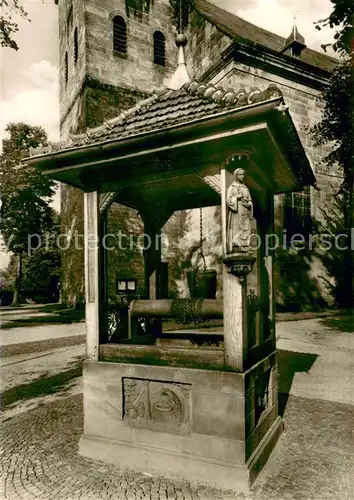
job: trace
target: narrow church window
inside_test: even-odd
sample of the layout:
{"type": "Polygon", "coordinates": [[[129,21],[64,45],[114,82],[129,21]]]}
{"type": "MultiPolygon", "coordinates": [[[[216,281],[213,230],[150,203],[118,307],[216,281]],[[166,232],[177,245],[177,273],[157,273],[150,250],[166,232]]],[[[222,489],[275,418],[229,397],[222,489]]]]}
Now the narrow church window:
{"type": "Polygon", "coordinates": [[[66,52],[65,55],[65,83],[68,83],[68,52],[66,52]]]}
{"type": "Polygon", "coordinates": [[[114,50],[123,54],[127,54],[127,31],[125,19],[120,16],[115,16],[113,20],[113,46],[114,50]]]}
{"type": "Polygon", "coordinates": [[[78,31],[77,27],[75,27],[74,34],[74,60],[75,64],[77,63],[78,59],[78,31]]]}
{"type": "Polygon", "coordinates": [[[286,229],[288,238],[296,234],[302,234],[306,239],[312,231],[311,204],[311,195],[309,187],[305,187],[304,191],[285,194],[284,205],[284,229],[286,229]]]}
{"type": "Polygon", "coordinates": [[[163,66],[165,66],[165,38],[163,34],[159,31],[155,31],[154,36],[153,34],[154,44],[154,63],[163,66]]]}

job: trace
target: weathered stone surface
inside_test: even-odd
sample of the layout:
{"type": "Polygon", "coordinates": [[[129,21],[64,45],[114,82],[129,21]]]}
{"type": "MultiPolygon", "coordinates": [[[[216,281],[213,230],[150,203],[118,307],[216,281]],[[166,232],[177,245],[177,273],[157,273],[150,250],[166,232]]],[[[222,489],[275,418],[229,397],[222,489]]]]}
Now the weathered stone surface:
{"type": "Polygon", "coordinates": [[[184,434],[191,434],[192,419],[191,384],[172,383],[145,379],[145,380],[129,377],[122,378],[123,388],[123,417],[125,422],[130,426],[171,433],[184,434]]]}
{"type": "Polygon", "coordinates": [[[242,440],[244,437],[244,398],[237,392],[233,395],[200,390],[193,393],[193,431],[203,434],[210,434],[222,437],[242,440]]]}
{"type": "MultiPolygon", "coordinates": [[[[270,452],[263,439],[277,418],[277,404],[270,398],[263,410],[259,411],[259,398],[256,388],[245,395],[254,399],[254,409],[245,414],[244,389],[244,374],[227,372],[122,363],[94,362],[86,361],[84,365],[84,391],[85,431],[80,444],[81,453],[91,457],[97,450],[100,458],[118,463],[122,466],[130,466],[134,463],[138,468],[145,467],[151,471],[157,470],[161,473],[171,472],[171,463],[175,464],[176,470],[185,477],[192,479],[199,467],[203,469],[203,480],[207,481],[208,471],[218,475],[219,485],[230,485],[231,475],[243,487],[248,484],[249,472],[246,466],[246,460],[254,452],[256,461],[264,453],[263,448],[270,452]],[[189,466],[187,471],[184,467],[187,459],[189,466]],[[206,467],[211,460],[214,465],[206,467]]],[[[268,374],[267,384],[271,386],[273,382],[270,378],[270,359],[275,361],[272,355],[252,371],[260,377],[268,374]]],[[[272,432],[265,440],[275,443],[272,432]]],[[[280,420],[273,432],[279,435],[280,420]]]]}

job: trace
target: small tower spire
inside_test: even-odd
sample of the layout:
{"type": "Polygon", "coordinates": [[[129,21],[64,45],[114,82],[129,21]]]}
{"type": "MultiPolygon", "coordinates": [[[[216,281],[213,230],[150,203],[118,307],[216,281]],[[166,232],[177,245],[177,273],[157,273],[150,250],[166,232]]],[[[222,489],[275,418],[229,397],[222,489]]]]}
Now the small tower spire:
{"type": "Polygon", "coordinates": [[[297,18],[294,12],[293,19],[293,25],[291,33],[285,41],[284,46],[281,52],[286,52],[290,50],[291,55],[295,57],[299,57],[303,49],[306,48],[305,38],[299,33],[296,22],[297,18]]]}
{"type": "Polygon", "coordinates": [[[187,39],[183,31],[183,8],[184,0],[179,0],[179,18],[178,22],[179,26],[179,32],[176,38],[176,45],[178,49],[178,58],[177,67],[167,87],[172,90],[177,90],[181,88],[185,83],[191,82],[191,80],[186,63],[184,49],[187,44],[187,39]]]}
{"type": "Polygon", "coordinates": [[[167,87],[172,90],[177,90],[181,88],[185,83],[191,82],[191,80],[187,67],[185,59],[185,54],[184,49],[187,44],[187,38],[183,33],[179,33],[176,38],[176,44],[178,48],[178,60],[177,67],[167,87]]]}

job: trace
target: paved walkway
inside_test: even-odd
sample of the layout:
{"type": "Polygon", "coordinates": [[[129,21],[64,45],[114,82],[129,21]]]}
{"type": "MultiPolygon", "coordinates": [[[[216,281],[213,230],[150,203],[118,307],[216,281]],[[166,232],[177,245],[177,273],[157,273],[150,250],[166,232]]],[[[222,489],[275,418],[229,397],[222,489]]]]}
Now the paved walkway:
{"type": "Polygon", "coordinates": [[[85,343],[85,323],[81,322],[82,323],[46,325],[33,327],[19,327],[0,330],[0,353],[1,357],[11,356],[29,353],[35,353],[51,349],[68,346],[73,346],[85,343]]]}
{"type": "Polygon", "coordinates": [[[284,418],[285,430],[264,471],[251,493],[224,492],[193,486],[187,483],[168,481],[164,478],[121,470],[114,466],[80,457],[77,453],[78,441],[82,432],[82,394],[69,395],[64,386],[52,401],[30,411],[11,416],[11,409],[4,412],[1,428],[0,455],[0,500],[34,499],[69,500],[147,499],[154,500],[184,499],[189,500],[206,499],[217,500],[352,500],[354,495],[352,472],[353,389],[354,385],[350,373],[353,368],[353,334],[339,333],[324,327],[318,320],[279,324],[278,337],[281,391],[290,390],[289,398],[282,393],[281,403],[285,408],[284,418]]]}
{"type": "Polygon", "coordinates": [[[19,327],[0,330],[0,346],[37,341],[62,338],[74,336],[85,333],[85,323],[75,323],[71,324],[61,324],[47,325],[32,327],[19,327]]]}

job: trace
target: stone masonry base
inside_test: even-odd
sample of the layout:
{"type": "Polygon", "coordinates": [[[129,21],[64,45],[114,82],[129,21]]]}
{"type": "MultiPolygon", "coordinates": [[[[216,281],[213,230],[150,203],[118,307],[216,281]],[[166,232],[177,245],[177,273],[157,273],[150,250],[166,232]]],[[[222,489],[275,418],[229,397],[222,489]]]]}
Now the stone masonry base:
{"type": "Polygon", "coordinates": [[[260,414],[256,402],[260,399],[257,387],[263,373],[268,373],[268,394],[276,394],[276,357],[272,354],[244,373],[145,365],[86,361],[84,367],[84,433],[80,440],[79,451],[81,455],[117,464],[121,467],[184,480],[197,484],[204,484],[220,488],[247,491],[254,482],[265,464],[283,429],[283,423],[277,413],[277,402],[273,395],[269,397],[268,403],[260,414]]]}

